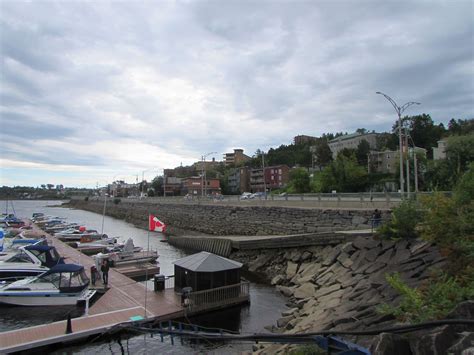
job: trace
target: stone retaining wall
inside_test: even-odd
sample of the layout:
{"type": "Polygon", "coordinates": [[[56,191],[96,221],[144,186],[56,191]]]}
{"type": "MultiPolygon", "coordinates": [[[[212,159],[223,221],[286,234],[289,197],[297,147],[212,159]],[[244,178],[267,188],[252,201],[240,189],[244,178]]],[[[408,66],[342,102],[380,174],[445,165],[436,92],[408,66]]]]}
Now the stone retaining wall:
{"type": "MultiPolygon", "coordinates": [[[[259,207],[255,206],[241,207],[216,205],[150,204],[143,202],[114,204],[109,202],[106,209],[107,215],[121,219],[139,226],[146,227],[148,213],[153,213],[173,228],[198,231],[206,234],[219,235],[279,235],[329,232],[339,230],[365,229],[371,227],[371,221],[372,211],[362,210],[340,210],[270,207],[259,207]]],[[[103,208],[103,203],[99,201],[90,201],[72,200],[70,206],[102,214],[103,208]]],[[[384,212],[384,218],[388,218],[388,212],[384,212]]]]}
{"type": "MultiPolygon", "coordinates": [[[[327,330],[362,330],[375,327],[380,328],[391,326],[396,322],[392,316],[380,314],[376,308],[382,304],[395,305],[400,301],[400,297],[387,282],[385,276],[397,272],[405,283],[411,287],[417,287],[428,280],[433,270],[443,268],[445,261],[434,245],[420,240],[382,241],[364,237],[357,237],[353,241],[335,246],[282,249],[278,251],[259,251],[252,254],[239,252],[233,254],[229,257],[245,263],[251,272],[266,276],[288,299],[289,308],[270,329],[274,332],[291,334],[327,330]]],[[[403,337],[404,345],[411,349],[411,354],[446,353],[458,340],[463,338],[461,331],[451,330],[452,336],[446,338],[443,332],[436,329],[415,337],[403,337]],[[420,344],[431,344],[420,352],[420,344]]],[[[349,339],[363,346],[377,349],[376,354],[396,354],[392,352],[380,351],[381,337],[360,337],[349,339]]],[[[259,353],[287,353],[290,345],[273,345],[255,349],[259,353]]]]}

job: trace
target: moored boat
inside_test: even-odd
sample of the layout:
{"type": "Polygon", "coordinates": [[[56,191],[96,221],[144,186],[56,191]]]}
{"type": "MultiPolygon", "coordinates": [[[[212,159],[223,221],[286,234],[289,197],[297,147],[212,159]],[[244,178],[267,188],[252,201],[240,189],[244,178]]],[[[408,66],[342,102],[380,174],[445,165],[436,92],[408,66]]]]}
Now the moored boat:
{"type": "Polygon", "coordinates": [[[56,247],[40,244],[21,246],[18,250],[13,250],[9,252],[4,252],[0,253],[0,281],[13,282],[28,277],[40,275],[56,265],[64,264],[63,260],[59,255],[55,248],[56,247]]]}
{"type": "Polygon", "coordinates": [[[0,303],[23,306],[48,306],[75,305],[79,301],[85,298],[88,290],[89,280],[82,265],[70,264],[61,264],[53,267],[49,270],[38,276],[24,279],[6,285],[0,286],[0,303]]]}

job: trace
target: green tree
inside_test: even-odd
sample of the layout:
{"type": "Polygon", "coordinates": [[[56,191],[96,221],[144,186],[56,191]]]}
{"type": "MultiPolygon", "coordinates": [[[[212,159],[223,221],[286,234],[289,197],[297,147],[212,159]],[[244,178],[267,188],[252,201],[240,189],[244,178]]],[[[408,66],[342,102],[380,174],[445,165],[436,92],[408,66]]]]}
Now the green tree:
{"type": "Polygon", "coordinates": [[[164,180],[163,176],[157,176],[152,180],[151,185],[151,189],[152,187],[154,189],[154,193],[158,196],[162,196],[163,194],[163,186],[164,180]]]}
{"type": "Polygon", "coordinates": [[[393,150],[391,151],[397,150],[399,143],[397,134],[384,132],[376,136],[376,150],[380,151],[389,150],[393,150]]]}
{"type": "Polygon", "coordinates": [[[290,178],[288,191],[298,193],[305,193],[310,191],[310,178],[309,174],[307,170],[303,168],[297,168],[290,171],[290,178]]]}
{"type": "Polygon", "coordinates": [[[330,192],[333,190],[340,192],[356,192],[363,191],[367,188],[368,180],[366,169],[358,165],[354,154],[348,157],[343,154],[339,154],[336,160],[334,161],[323,170],[319,176],[321,187],[321,192],[330,192]]]}
{"type": "Polygon", "coordinates": [[[470,135],[458,136],[452,136],[448,138],[446,152],[446,156],[448,160],[452,161],[458,175],[462,173],[467,170],[467,166],[474,161],[474,134],[468,134],[470,135]]]}
{"type": "Polygon", "coordinates": [[[356,157],[359,164],[360,165],[365,166],[363,167],[367,166],[368,160],[368,155],[370,152],[370,145],[368,141],[364,139],[363,138],[358,145],[356,152],[356,157]]]}
{"type": "Polygon", "coordinates": [[[454,118],[449,121],[448,128],[448,130],[449,134],[454,135],[466,135],[472,133],[474,133],[474,119],[464,119],[466,120],[461,119],[455,120],[454,118]]]}
{"type": "Polygon", "coordinates": [[[316,141],[314,153],[316,157],[315,162],[320,168],[321,169],[326,166],[333,160],[331,151],[328,144],[328,140],[324,137],[322,138],[321,138],[316,141]]]}
{"type": "Polygon", "coordinates": [[[428,189],[442,191],[450,191],[462,175],[468,168],[469,164],[474,161],[474,134],[468,134],[470,135],[452,136],[448,137],[447,140],[446,159],[437,160],[428,162],[426,171],[424,175],[425,182],[425,187],[428,189]]]}
{"type": "MultiPolygon", "coordinates": [[[[439,141],[445,133],[445,127],[441,124],[435,125],[430,115],[426,114],[414,116],[405,116],[402,120],[404,125],[408,125],[409,133],[416,146],[427,149],[427,154],[429,158],[432,158],[432,148],[437,146],[437,141],[439,141]]],[[[393,132],[398,134],[398,120],[393,127],[393,132]]]]}

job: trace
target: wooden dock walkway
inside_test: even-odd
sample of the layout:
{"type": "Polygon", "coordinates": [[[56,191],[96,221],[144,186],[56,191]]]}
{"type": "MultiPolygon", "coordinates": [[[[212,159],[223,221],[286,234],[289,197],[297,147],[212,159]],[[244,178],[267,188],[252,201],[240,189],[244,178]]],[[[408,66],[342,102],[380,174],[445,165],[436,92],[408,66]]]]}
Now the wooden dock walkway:
{"type": "MultiPolygon", "coordinates": [[[[61,321],[48,324],[4,332],[0,333],[0,353],[9,353],[60,342],[65,342],[78,339],[105,332],[116,325],[144,318],[152,320],[169,320],[184,316],[184,309],[181,305],[180,296],[175,293],[173,289],[157,292],[146,290],[144,284],[135,281],[111,268],[109,272],[109,283],[106,292],[89,308],[89,314],[71,320],[73,333],[65,334],[68,321],[61,321]]],[[[60,255],[64,256],[66,263],[82,264],[90,277],[90,267],[95,264],[92,258],[83,254],[53,237],[47,236],[48,242],[56,247],[60,255]]],[[[97,285],[101,285],[100,280],[97,285]]]]}

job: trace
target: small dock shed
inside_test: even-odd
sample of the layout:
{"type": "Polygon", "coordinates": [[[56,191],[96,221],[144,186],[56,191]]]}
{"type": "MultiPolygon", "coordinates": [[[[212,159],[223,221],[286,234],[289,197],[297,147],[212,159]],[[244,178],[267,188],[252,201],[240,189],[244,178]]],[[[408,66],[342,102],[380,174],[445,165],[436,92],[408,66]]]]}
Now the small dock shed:
{"type": "Polygon", "coordinates": [[[193,292],[207,290],[225,286],[238,284],[240,283],[241,271],[243,264],[208,252],[202,251],[202,252],[185,257],[174,262],[175,286],[175,291],[179,292],[186,287],[191,287],[193,292]]]}

